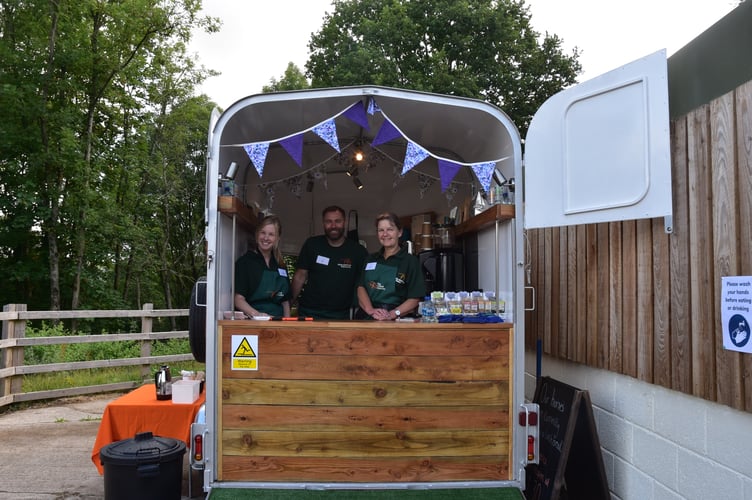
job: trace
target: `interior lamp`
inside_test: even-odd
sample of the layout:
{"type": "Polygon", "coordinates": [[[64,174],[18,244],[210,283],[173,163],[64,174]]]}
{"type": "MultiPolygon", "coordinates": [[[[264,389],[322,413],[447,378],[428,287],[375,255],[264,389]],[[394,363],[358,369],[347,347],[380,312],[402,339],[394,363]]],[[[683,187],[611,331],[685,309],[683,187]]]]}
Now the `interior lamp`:
{"type": "Polygon", "coordinates": [[[227,171],[225,175],[225,178],[229,180],[233,180],[234,179],[237,172],[238,166],[237,162],[232,161],[229,165],[227,171]]]}
{"type": "Polygon", "coordinates": [[[357,189],[359,190],[363,189],[364,186],[357,175],[353,176],[353,182],[357,189]]]}

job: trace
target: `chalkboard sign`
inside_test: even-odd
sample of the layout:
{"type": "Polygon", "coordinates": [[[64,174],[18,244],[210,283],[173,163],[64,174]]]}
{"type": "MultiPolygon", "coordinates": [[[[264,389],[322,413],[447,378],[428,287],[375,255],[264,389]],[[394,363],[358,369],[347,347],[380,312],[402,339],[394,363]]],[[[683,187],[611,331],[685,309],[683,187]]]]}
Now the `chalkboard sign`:
{"type": "Polygon", "coordinates": [[[592,409],[589,393],[548,377],[541,377],[538,382],[533,401],[540,406],[539,425],[539,463],[526,466],[526,484],[525,493],[527,500],[574,500],[578,499],[599,500],[609,500],[610,496],[592,409]]]}

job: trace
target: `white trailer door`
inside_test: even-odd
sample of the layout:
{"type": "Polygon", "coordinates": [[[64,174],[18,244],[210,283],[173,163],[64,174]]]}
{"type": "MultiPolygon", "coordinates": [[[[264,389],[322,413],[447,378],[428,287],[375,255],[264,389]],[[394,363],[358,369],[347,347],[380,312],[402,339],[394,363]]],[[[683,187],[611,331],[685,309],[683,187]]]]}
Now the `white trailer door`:
{"type": "Polygon", "coordinates": [[[547,100],[534,116],[526,137],[524,163],[524,224],[526,228],[548,227],[656,217],[665,217],[667,231],[671,231],[672,202],[671,195],[671,169],[666,52],[662,50],[559,93],[547,100]]]}

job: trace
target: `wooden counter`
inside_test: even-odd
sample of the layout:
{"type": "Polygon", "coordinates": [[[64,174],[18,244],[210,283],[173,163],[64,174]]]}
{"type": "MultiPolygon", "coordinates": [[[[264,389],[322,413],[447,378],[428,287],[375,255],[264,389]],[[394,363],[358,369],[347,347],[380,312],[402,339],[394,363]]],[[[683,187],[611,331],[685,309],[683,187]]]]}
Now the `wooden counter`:
{"type": "Polygon", "coordinates": [[[443,324],[355,322],[282,322],[220,321],[221,355],[218,480],[225,481],[316,482],[419,482],[511,480],[510,400],[512,392],[512,324],[443,324]],[[248,365],[248,355],[255,356],[256,370],[232,369],[248,365]],[[233,363],[233,354],[244,357],[241,363],[233,363]],[[233,339],[244,347],[231,349],[233,339]],[[250,354],[247,345],[257,345],[250,354]]]}

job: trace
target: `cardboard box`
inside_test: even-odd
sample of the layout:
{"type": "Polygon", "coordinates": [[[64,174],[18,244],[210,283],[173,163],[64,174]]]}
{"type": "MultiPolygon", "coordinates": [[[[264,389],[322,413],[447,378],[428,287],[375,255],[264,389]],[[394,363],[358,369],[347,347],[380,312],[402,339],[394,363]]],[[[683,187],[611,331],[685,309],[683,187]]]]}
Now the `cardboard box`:
{"type": "Polygon", "coordinates": [[[201,381],[197,380],[179,380],[172,383],[172,402],[176,404],[191,404],[198,399],[200,392],[200,387],[201,381]]]}

